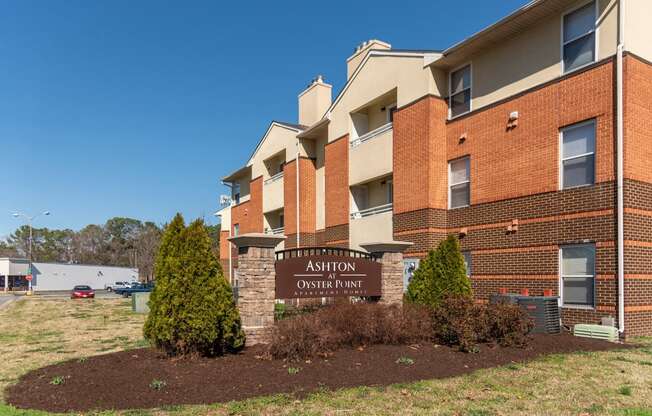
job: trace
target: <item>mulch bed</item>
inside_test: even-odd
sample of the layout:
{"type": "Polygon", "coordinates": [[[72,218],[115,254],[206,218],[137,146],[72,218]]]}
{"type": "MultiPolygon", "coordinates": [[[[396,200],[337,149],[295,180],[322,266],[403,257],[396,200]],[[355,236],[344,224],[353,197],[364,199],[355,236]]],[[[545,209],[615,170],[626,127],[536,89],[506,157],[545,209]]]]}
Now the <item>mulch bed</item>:
{"type": "Polygon", "coordinates": [[[281,393],[292,394],[299,398],[319,389],[334,389],[358,386],[382,386],[395,383],[449,377],[472,372],[474,370],[530,360],[545,354],[581,351],[600,351],[626,347],[618,344],[564,335],[535,335],[530,346],[524,349],[482,346],[479,353],[463,353],[447,347],[430,345],[410,346],[372,346],[362,349],[340,350],[327,359],[316,358],[307,362],[288,363],[257,358],[260,348],[245,349],[242,353],[213,359],[170,359],[151,349],[139,349],[91,357],[84,361],[73,360],[35,370],[23,376],[18,383],[7,389],[6,400],[15,407],[47,410],[57,412],[120,409],[150,408],[180,404],[207,404],[281,393]],[[149,387],[153,380],[163,380],[166,384],[160,391],[149,387]],[[408,357],[414,360],[413,365],[395,363],[399,357],[408,357]],[[57,375],[65,378],[64,383],[59,385],[50,384],[57,375]],[[289,374],[288,367],[301,368],[297,374],[289,374]]]}

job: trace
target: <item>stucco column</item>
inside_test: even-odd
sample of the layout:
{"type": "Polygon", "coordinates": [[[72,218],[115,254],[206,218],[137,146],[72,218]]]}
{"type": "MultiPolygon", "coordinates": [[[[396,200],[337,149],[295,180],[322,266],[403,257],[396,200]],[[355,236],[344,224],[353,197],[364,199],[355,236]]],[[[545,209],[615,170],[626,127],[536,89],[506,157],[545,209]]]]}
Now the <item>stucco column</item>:
{"type": "Polygon", "coordinates": [[[275,248],[277,244],[284,240],[285,236],[252,233],[228,238],[238,248],[238,266],[237,270],[238,284],[238,307],[248,346],[266,342],[269,331],[274,322],[275,284],[275,248]]]}
{"type": "Polygon", "coordinates": [[[9,277],[10,276],[6,275],[4,277],[4,292],[8,292],[9,277]]]}
{"type": "Polygon", "coordinates": [[[403,298],[403,273],[404,269],[403,260],[403,252],[409,247],[414,244],[410,242],[391,241],[387,242],[378,242],[362,244],[360,246],[369,252],[380,256],[382,266],[381,281],[382,295],[379,302],[389,304],[402,304],[403,298]]]}

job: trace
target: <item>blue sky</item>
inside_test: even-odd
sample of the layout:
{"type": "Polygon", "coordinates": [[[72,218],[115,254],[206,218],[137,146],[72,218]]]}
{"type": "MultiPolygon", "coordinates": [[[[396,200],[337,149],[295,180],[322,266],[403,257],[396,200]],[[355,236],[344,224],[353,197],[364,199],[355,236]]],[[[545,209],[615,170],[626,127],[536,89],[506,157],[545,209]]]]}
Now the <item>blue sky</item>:
{"type": "Polygon", "coordinates": [[[48,209],[53,215],[38,219],[37,226],[78,229],[89,223],[103,223],[112,216],[125,216],[162,223],[179,211],[189,219],[203,216],[212,224],[220,193],[227,191],[219,183],[219,178],[244,164],[271,120],[297,121],[297,95],[316,74],[322,73],[337,93],[346,79],[345,61],[357,44],[372,37],[386,41],[401,49],[444,49],[525,4],[527,0],[395,1],[332,1],[328,10],[323,2],[287,1],[242,2],[139,0],[41,0],[0,0],[0,175],[0,237],[7,235],[21,223],[10,215],[17,210],[33,214],[48,209]]]}

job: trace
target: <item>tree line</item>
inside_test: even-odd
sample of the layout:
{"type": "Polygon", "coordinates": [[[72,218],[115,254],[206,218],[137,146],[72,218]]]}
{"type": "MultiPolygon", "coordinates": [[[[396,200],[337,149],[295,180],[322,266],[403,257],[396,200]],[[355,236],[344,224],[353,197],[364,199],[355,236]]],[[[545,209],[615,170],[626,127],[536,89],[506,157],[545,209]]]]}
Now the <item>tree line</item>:
{"type": "MultiPolygon", "coordinates": [[[[63,229],[33,228],[32,260],[36,262],[50,262],[76,264],[87,264],[139,268],[141,279],[150,280],[154,279],[154,261],[165,225],[160,226],[152,222],[115,216],[102,225],[90,224],[78,231],[63,229]]],[[[0,257],[29,257],[29,227],[23,224],[4,240],[0,240],[0,257]]],[[[212,252],[219,257],[219,225],[207,226],[212,243],[212,252]]]]}

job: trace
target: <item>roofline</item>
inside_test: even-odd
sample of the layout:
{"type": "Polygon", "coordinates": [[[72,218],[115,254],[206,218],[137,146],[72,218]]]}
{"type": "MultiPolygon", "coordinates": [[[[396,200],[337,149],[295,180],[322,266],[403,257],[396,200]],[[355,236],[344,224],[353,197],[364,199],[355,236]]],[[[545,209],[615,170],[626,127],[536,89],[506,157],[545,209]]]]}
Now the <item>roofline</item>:
{"type": "Polygon", "coordinates": [[[412,51],[390,50],[386,50],[370,49],[365,57],[345,84],[325,113],[322,117],[322,119],[326,118],[330,119],[330,114],[333,109],[341,99],[346,91],[371,57],[381,56],[402,57],[424,58],[425,54],[424,52],[412,51]]]}
{"type": "Polygon", "coordinates": [[[230,174],[227,175],[222,178],[222,182],[231,182],[233,181],[228,179],[238,174],[243,173],[247,169],[251,168],[253,158],[270,132],[272,128],[276,126],[290,130],[299,133],[305,130],[295,124],[279,121],[274,120],[270,122],[270,123],[265,133],[259,141],[245,165],[230,174]]]}
{"type": "Polygon", "coordinates": [[[251,165],[246,165],[244,166],[239,168],[235,171],[225,176],[220,180],[223,182],[233,182],[233,180],[229,180],[229,178],[231,178],[235,176],[241,176],[239,175],[245,172],[245,170],[251,169],[251,165]]]}
{"type": "Polygon", "coordinates": [[[309,134],[316,129],[328,124],[330,122],[330,118],[328,117],[324,117],[297,135],[299,139],[305,138],[309,138],[308,135],[309,134]]]}
{"type": "Polygon", "coordinates": [[[252,164],[252,160],[255,155],[269,134],[272,128],[276,126],[288,129],[297,133],[299,133],[304,130],[296,127],[296,125],[278,121],[274,120],[271,123],[263,136],[260,140],[249,158],[246,166],[250,166],[252,164]]]}
{"type": "MultiPolygon", "coordinates": [[[[532,0],[523,6],[497,21],[489,25],[468,37],[454,44],[450,47],[441,52],[443,57],[455,52],[467,44],[480,38],[487,33],[492,31],[498,27],[503,25],[513,20],[523,14],[527,12],[534,7],[546,1],[547,0],[532,0]]],[[[430,65],[438,61],[434,60],[426,65],[430,65]]]]}

